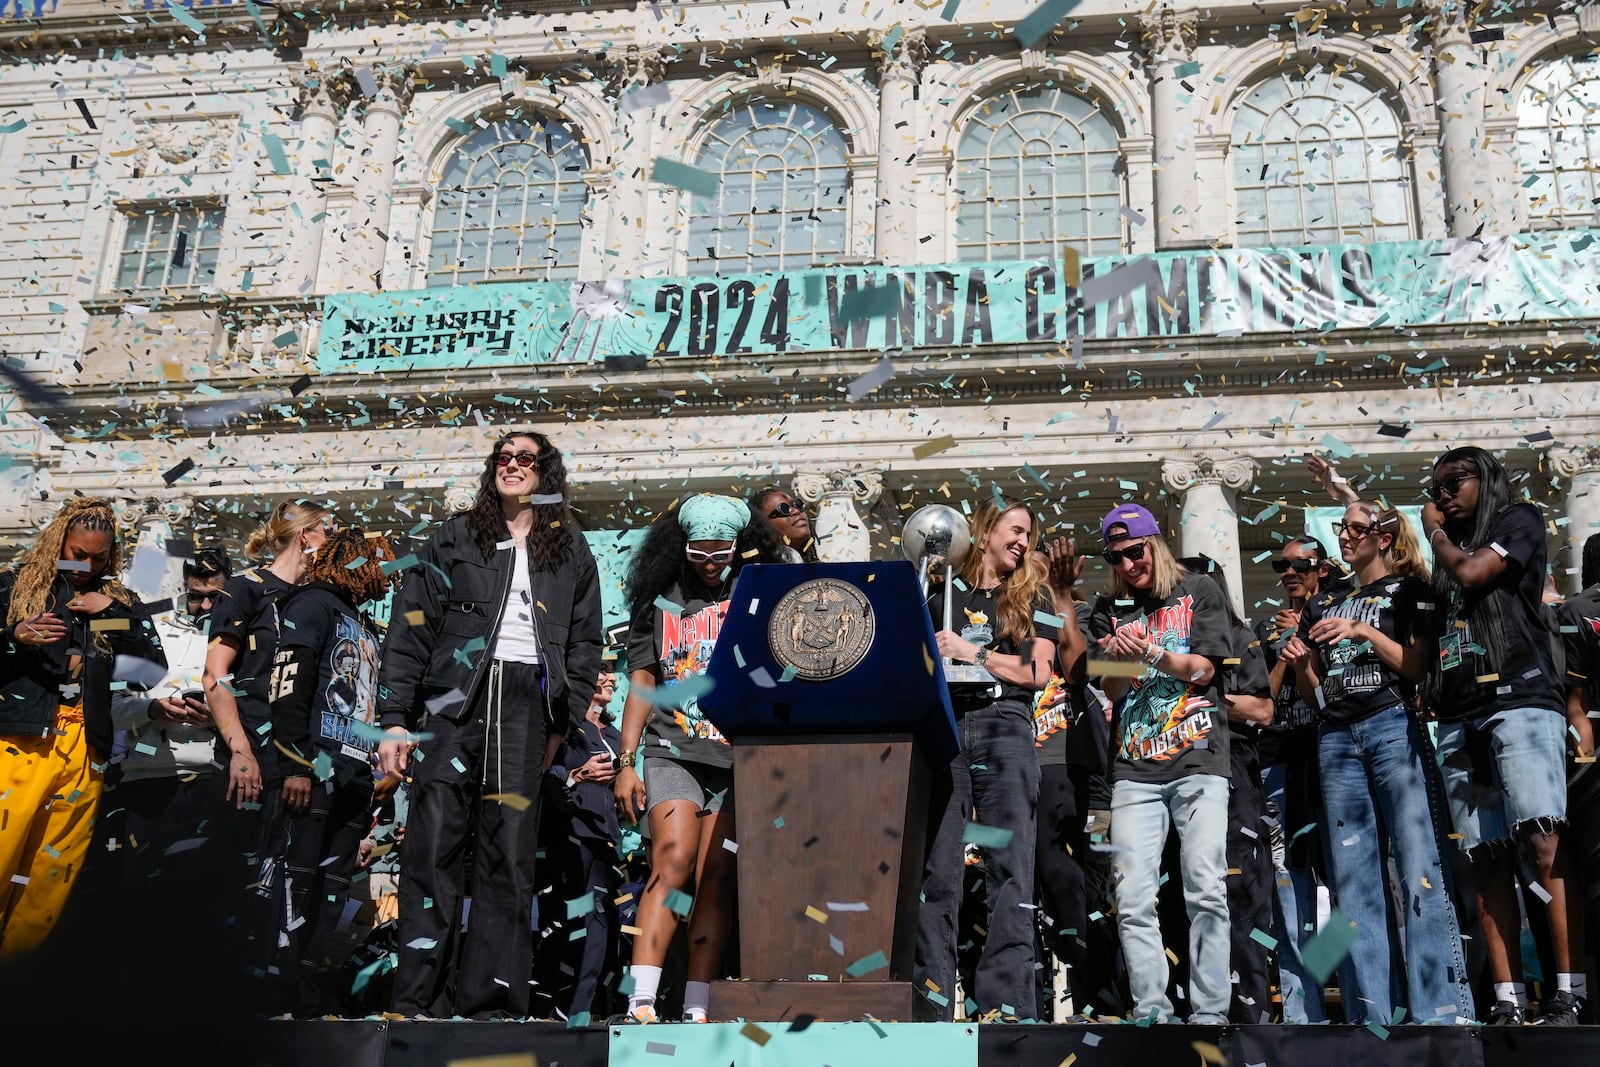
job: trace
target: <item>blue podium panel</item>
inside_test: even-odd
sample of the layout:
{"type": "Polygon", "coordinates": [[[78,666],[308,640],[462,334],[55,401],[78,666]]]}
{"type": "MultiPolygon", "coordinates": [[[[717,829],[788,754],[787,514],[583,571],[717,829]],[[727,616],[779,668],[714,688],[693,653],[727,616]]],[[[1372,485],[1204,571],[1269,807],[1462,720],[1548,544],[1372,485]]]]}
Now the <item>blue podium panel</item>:
{"type": "Polygon", "coordinates": [[[904,560],[866,563],[753,565],[741,569],[707,670],[712,686],[699,697],[699,706],[724,735],[736,740],[741,737],[915,733],[933,765],[950,760],[958,749],[956,727],[933,630],[913,566],[904,560]]]}

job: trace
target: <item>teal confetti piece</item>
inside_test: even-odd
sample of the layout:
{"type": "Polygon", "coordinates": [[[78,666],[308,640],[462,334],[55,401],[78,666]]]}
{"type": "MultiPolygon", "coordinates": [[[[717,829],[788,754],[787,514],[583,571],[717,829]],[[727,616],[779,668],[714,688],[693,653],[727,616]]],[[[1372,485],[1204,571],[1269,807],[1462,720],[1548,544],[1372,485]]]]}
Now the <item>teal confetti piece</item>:
{"type": "Polygon", "coordinates": [[[1274,950],[1277,943],[1275,938],[1259,929],[1252,929],[1249,936],[1251,940],[1261,945],[1269,951],[1274,950]]]}
{"type": "Polygon", "coordinates": [[[282,140],[278,136],[269,133],[262,136],[262,143],[274,174],[285,175],[292,173],[282,140]]]}
{"type": "Polygon", "coordinates": [[[1331,434],[1326,434],[1322,441],[1323,446],[1332,453],[1342,458],[1352,458],[1355,454],[1354,449],[1331,434]]]}
{"type": "Polygon", "coordinates": [[[954,21],[956,13],[961,0],[947,0],[946,4],[941,12],[941,18],[946,21],[954,21]]]}
{"type": "Polygon", "coordinates": [[[312,769],[316,780],[324,782],[330,780],[333,776],[334,770],[331,756],[326,752],[319,752],[312,761],[312,769]]]}
{"type": "Polygon", "coordinates": [[[708,675],[691,675],[674,684],[658,687],[646,693],[642,693],[653,706],[667,708],[680,708],[687,702],[697,699],[714,688],[714,681],[708,675]]]}
{"type": "Polygon", "coordinates": [[[853,977],[859,978],[874,971],[888,967],[888,960],[881,949],[847,966],[847,973],[853,977]]]}
{"type": "Polygon", "coordinates": [[[1181,78],[1185,78],[1200,74],[1201,68],[1198,61],[1189,61],[1175,67],[1173,72],[1176,77],[1181,78]]]}
{"type": "Polygon", "coordinates": [[[897,24],[885,35],[880,49],[885,53],[891,53],[904,34],[904,28],[897,24]]]}
{"type": "Polygon", "coordinates": [[[166,8],[174,19],[189,29],[204,37],[205,29],[204,24],[184,8],[174,5],[171,0],[167,0],[166,8]]]}
{"type": "Polygon", "coordinates": [[[508,70],[507,58],[503,55],[496,53],[491,53],[489,57],[490,63],[490,70],[493,77],[498,78],[505,78],[508,70]]]}
{"type": "Polygon", "coordinates": [[[678,188],[699,196],[715,197],[719,187],[718,175],[666,157],[657,157],[653,162],[650,177],[652,181],[678,188]]]}
{"type": "Polygon", "coordinates": [[[569,920],[588,915],[594,912],[595,904],[594,893],[587,893],[577,898],[566,900],[566,916],[569,920]]]}
{"type": "Polygon", "coordinates": [[[1321,983],[1325,983],[1343,960],[1348,956],[1350,949],[1360,935],[1356,926],[1335,907],[1330,913],[1327,925],[1304,945],[1301,953],[1302,961],[1307,971],[1321,983]]]}
{"type": "Polygon", "coordinates": [[[418,560],[414,553],[397,560],[380,563],[380,568],[385,575],[391,575],[396,572],[405,570],[417,564],[418,560]]]}
{"type": "Polygon", "coordinates": [[[457,772],[464,775],[468,774],[467,769],[458,757],[453,756],[450,762],[457,772]]]}
{"type": "Polygon", "coordinates": [[[676,889],[668,890],[665,901],[665,908],[682,917],[687,917],[692,909],[693,898],[688,894],[676,889]]]}
{"type": "Polygon", "coordinates": [[[1058,629],[1064,625],[1064,619],[1060,616],[1051,614],[1041,611],[1035,611],[1033,618],[1035,623],[1040,625],[1053,627],[1058,629]]]}
{"type": "Polygon", "coordinates": [[[0,134],[9,134],[19,132],[28,126],[28,124],[25,119],[20,118],[12,122],[4,125],[0,125],[0,134]]]}
{"type": "Polygon", "coordinates": [[[1014,35],[1023,48],[1031,48],[1046,36],[1079,4],[1080,0],[1046,0],[1042,4],[1018,23],[1014,31],[1014,35]]]}
{"type": "Polygon", "coordinates": [[[790,681],[795,677],[797,672],[795,667],[791,665],[785,667],[778,680],[782,683],[786,683],[790,681]]]}
{"type": "Polygon", "coordinates": [[[966,825],[964,833],[964,842],[982,847],[1002,849],[1009,845],[1014,835],[1011,829],[989,826],[973,822],[966,825]]]}
{"type": "Polygon", "coordinates": [[[733,647],[733,653],[737,666],[742,669],[746,666],[746,662],[738,645],[736,643],[733,647]]]}
{"type": "Polygon", "coordinates": [[[663,596],[656,596],[654,604],[658,609],[669,615],[680,616],[683,610],[681,606],[669,600],[663,596]]]}

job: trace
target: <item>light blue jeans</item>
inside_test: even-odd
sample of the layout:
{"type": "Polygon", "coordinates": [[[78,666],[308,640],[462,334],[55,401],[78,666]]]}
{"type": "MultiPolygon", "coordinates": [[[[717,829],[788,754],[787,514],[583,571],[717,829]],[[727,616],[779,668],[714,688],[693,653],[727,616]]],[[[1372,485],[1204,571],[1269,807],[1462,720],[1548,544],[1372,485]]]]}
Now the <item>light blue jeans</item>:
{"type": "Polygon", "coordinates": [[[1351,725],[1323,724],[1319,737],[1321,783],[1327,823],[1330,888],[1337,906],[1359,933],[1349,957],[1356,988],[1343,992],[1346,1021],[1391,1023],[1397,1001],[1410,1009],[1409,1022],[1451,1021],[1474,1016],[1457,916],[1452,905],[1443,861],[1445,805],[1442,784],[1425,731],[1399,704],[1351,725]],[[1385,840],[1393,850],[1404,916],[1393,915],[1391,894],[1386,890],[1385,840]],[[1394,930],[1404,921],[1404,990],[1398,990],[1400,973],[1394,966],[1394,930]]]}
{"type": "Polygon", "coordinates": [[[1157,913],[1161,858],[1171,822],[1179,832],[1183,888],[1190,925],[1190,999],[1194,1022],[1226,1022],[1230,998],[1230,933],[1226,886],[1226,847],[1228,812],[1228,779],[1214,775],[1190,775],[1169,783],[1155,784],[1118,780],[1113,787],[1111,837],[1114,853],[1114,891],[1119,929],[1137,1020],[1174,1021],[1173,1007],[1167,995],[1169,969],[1157,913]]]}

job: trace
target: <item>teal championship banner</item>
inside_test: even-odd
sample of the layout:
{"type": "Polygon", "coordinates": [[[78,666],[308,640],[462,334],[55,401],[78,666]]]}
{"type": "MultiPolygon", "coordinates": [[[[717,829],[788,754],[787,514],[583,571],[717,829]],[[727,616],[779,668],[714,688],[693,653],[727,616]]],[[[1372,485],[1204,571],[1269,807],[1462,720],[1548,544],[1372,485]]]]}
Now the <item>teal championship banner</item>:
{"type": "Polygon", "coordinates": [[[1092,340],[1209,336],[1466,323],[1502,323],[1600,317],[1600,246],[1591,230],[1513,237],[1274,249],[1209,250],[1083,259],[1072,277],[1063,263],[1027,262],[849,268],[681,279],[634,279],[589,283],[518,283],[327,297],[316,363],[321,373],[585,362],[616,358],[733,358],[844,350],[884,351],[1026,344],[1052,349],[1092,340]]]}

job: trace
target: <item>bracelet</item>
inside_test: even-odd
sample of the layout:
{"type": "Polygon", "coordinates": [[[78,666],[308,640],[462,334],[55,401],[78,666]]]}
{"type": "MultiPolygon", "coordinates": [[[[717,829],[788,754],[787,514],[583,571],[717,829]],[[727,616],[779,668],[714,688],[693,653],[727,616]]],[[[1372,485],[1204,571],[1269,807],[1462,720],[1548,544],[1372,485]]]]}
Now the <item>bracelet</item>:
{"type": "Polygon", "coordinates": [[[617,756],[617,765],[620,767],[635,767],[637,760],[637,749],[621,751],[617,756]]]}
{"type": "Polygon", "coordinates": [[[1435,537],[1446,532],[1440,527],[1434,530],[1429,536],[1428,541],[1430,547],[1433,547],[1435,537]]]}
{"type": "Polygon", "coordinates": [[[1166,651],[1163,646],[1152,644],[1147,649],[1146,653],[1141,658],[1141,662],[1147,666],[1154,668],[1160,662],[1166,651]]]}

